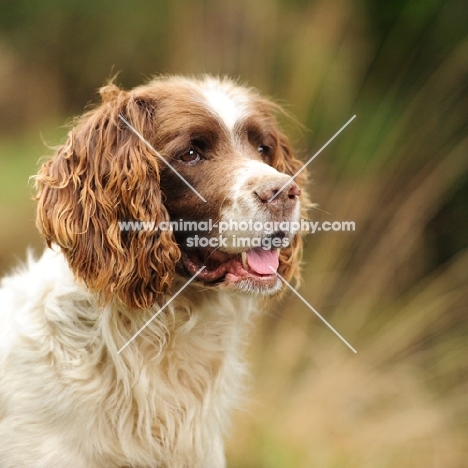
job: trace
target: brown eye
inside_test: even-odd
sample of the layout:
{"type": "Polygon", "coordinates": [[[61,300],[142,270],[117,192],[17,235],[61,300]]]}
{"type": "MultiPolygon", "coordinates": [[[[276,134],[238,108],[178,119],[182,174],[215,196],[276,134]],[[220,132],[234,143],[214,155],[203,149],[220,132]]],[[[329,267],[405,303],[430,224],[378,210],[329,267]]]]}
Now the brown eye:
{"type": "Polygon", "coordinates": [[[271,158],[271,150],[269,146],[265,145],[259,145],[257,151],[258,149],[258,152],[264,160],[264,161],[269,162],[271,158]]]}
{"type": "Polygon", "coordinates": [[[270,147],[266,145],[259,145],[258,148],[258,152],[263,156],[268,156],[270,152],[270,147]]]}
{"type": "Polygon", "coordinates": [[[193,148],[190,148],[190,150],[180,156],[180,160],[186,163],[195,163],[201,160],[201,157],[197,150],[193,148]]]}

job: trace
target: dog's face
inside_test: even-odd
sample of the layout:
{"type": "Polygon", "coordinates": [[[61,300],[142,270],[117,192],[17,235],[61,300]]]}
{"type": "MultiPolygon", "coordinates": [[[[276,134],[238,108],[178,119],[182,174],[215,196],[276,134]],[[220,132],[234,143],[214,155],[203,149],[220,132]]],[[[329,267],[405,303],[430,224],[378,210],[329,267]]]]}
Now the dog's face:
{"type": "Polygon", "coordinates": [[[53,159],[44,164],[38,176],[38,225],[48,242],[60,245],[76,275],[105,300],[116,296],[129,307],[148,307],[169,293],[175,274],[191,277],[198,273],[196,280],[207,286],[271,295],[279,291],[282,283],[275,271],[288,279],[297,273],[301,239],[289,228],[300,216],[300,184],[303,174],[293,181],[291,177],[300,169],[301,163],[295,159],[286,137],[279,131],[275,117],[278,107],[252,91],[218,79],[191,80],[172,78],[156,81],[125,93],[112,84],[101,89],[103,104],[81,118],[53,159]],[[130,222],[148,222],[152,229],[139,229],[137,224],[121,226],[130,222]],[[172,220],[172,230],[167,229],[172,220]]]}

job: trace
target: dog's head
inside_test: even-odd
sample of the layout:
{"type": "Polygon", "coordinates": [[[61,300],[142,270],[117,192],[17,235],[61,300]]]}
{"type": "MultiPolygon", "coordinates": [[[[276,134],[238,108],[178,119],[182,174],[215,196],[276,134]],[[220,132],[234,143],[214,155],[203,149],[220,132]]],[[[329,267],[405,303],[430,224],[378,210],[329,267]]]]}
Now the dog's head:
{"type": "Polygon", "coordinates": [[[300,237],[288,227],[300,217],[300,187],[305,175],[290,179],[303,165],[294,157],[288,139],[279,131],[275,116],[280,108],[254,91],[236,85],[230,81],[211,78],[200,80],[171,78],[158,80],[127,92],[111,84],[101,89],[103,103],[81,117],[53,158],[43,165],[37,177],[38,193],[38,226],[48,243],[59,245],[76,276],[105,301],[115,296],[128,306],[139,308],[149,307],[170,292],[175,275],[191,277],[199,271],[196,280],[213,287],[267,294],[279,292],[282,284],[275,271],[287,279],[297,274],[301,247],[300,237]]]}

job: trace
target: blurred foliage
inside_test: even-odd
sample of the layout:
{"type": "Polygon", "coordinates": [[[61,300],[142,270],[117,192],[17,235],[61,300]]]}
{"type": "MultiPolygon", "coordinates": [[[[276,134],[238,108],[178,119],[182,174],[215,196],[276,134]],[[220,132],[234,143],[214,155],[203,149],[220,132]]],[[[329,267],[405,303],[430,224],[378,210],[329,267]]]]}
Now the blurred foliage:
{"type": "Polygon", "coordinates": [[[309,214],[313,220],[355,220],[356,233],[320,233],[307,236],[302,293],[358,350],[356,357],[296,298],[283,299],[263,318],[251,348],[254,376],[250,407],[239,413],[227,451],[233,468],[310,468],[465,467],[468,456],[467,342],[468,282],[468,3],[464,0],[331,0],[121,1],[0,0],[0,219],[0,267],[13,265],[12,252],[22,255],[26,244],[41,245],[34,229],[34,207],[26,178],[36,170],[35,160],[51,151],[40,142],[57,143],[64,131],[60,123],[96,100],[95,90],[117,72],[118,82],[129,88],[156,74],[228,74],[273,96],[309,130],[302,132],[292,123],[289,130],[305,161],[355,113],[357,118],[310,166],[310,194],[320,207],[309,214]]]}

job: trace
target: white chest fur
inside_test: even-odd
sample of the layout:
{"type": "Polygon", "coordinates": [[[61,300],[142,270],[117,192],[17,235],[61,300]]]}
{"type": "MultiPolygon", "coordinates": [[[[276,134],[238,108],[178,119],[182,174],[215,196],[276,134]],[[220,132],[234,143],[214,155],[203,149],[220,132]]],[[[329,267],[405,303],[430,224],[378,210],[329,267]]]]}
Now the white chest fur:
{"type": "Polygon", "coordinates": [[[85,288],[76,283],[62,255],[49,251],[37,262],[31,261],[25,271],[4,280],[0,297],[0,467],[62,468],[67,465],[76,468],[121,467],[220,468],[224,466],[222,436],[227,426],[229,413],[238,399],[245,370],[241,352],[249,322],[257,307],[256,301],[251,297],[196,288],[184,291],[119,354],[119,350],[158,310],[129,311],[112,304],[101,310],[85,288]]]}

